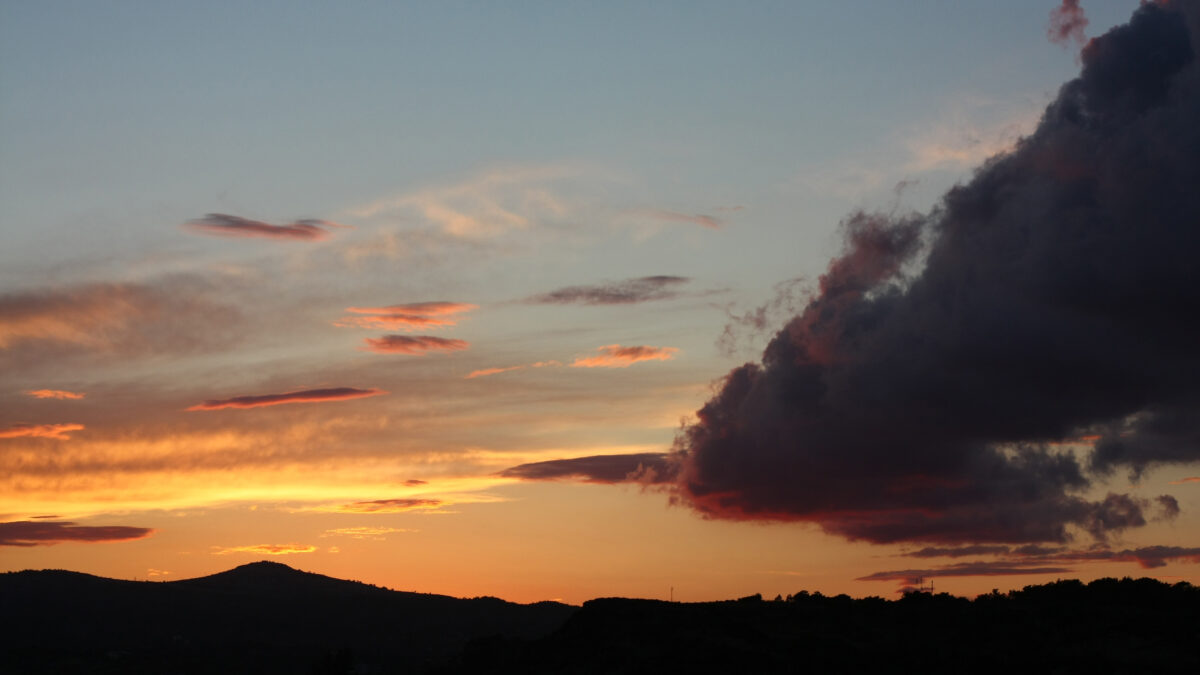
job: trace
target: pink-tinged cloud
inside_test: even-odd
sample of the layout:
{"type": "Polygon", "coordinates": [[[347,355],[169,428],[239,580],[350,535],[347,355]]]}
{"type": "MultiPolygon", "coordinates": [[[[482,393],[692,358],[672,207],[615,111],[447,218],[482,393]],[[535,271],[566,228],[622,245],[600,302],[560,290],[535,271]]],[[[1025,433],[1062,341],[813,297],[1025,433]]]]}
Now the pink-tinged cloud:
{"type": "Polygon", "coordinates": [[[404,481],[403,485],[412,487],[424,485],[428,484],[427,481],[418,479],[411,479],[404,481]]]}
{"type": "Polygon", "coordinates": [[[461,313],[477,309],[477,305],[466,303],[439,301],[427,302],[403,304],[379,307],[349,307],[346,311],[362,314],[376,314],[389,315],[393,314],[431,316],[443,316],[461,313]]]}
{"type": "Polygon", "coordinates": [[[17,521],[0,523],[0,546],[34,547],[72,542],[81,543],[95,543],[136,540],[150,536],[155,530],[148,528],[121,526],[78,526],[71,522],[50,522],[17,521]]]}
{"type": "Polygon", "coordinates": [[[602,305],[634,304],[643,302],[673,298],[679,295],[678,287],[690,281],[687,277],[656,275],[594,285],[572,286],[565,287],[529,298],[526,302],[538,304],[569,304],[602,305]]]}
{"type": "Polygon", "coordinates": [[[1084,45],[1087,39],[1083,31],[1088,26],[1088,21],[1080,4],[1079,0],[1063,0],[1060,6],[1051,11],[1049,25],[1047,29],[1048,38],[1054,43],[1066,45],[1071,40],[1080,46],[1084,45]]]}
{"type": "Polygon", "coordinates": [[[82,430],[86,427],[82,424],[67,423],[63,424],[16,424],[0,430],[0,439],[27,437],[45,438],[59,440],[69,440],[69,432],[82,430]]]}
{"type": "Polygon", "coordinates": [[[464,379],[472,379],[510,372],[522,370],[529,368],[538,368],[554,366],[562,366],[560,362],[551,360],[542,362],[505,367],[488,368],[473,371],[464,377],[464,379]]]}
{"type": "Polygon", "coordinates": [[[413,330],[455,325],[457,320],[449,317],[461,313],[477,309],[477,305],[454,302],[438,301],[375,307],[349,307],[346,311],[357,314],[372,315],[344,317],[334,324],[338,326],[378,329],[390,329],[413,330]]]}
{"type": "Polygon", "coordinates": [[[215,555],[224,555],[238,553],[247,553],[277,556],[282,555],[310,553],[317,551],[317,546],[290,543],[288,544],[264,544],[218,548],[211,552],[215,555]]]}
{"type": "Polygon", "coordinates": [[[1169,482],[1169,484],[1175,485],[1193,483],[1200,483],[1200,476],[1195,477],[1187,477],[1169,482]]]}
{"type": "Polygon", "coordinates": [[[275,225],[226,214],[209,213],[203,218],[187,222],[185,227],[210,235],[238,238],[262,238],[283,241],[313,241],[325,239],[329,236],[328,228],[346,227],[333,222],[314,219],[303,219],[282,225],[275,225]]]}
{"type": "Polygon", "coordinates": [[[74,392],[63,390],[42,389],[38,390],[30,390],[23,393],[34,398],[43,399],[76,400],[85,398],[85,393],[74,392]]]}
{"type": "Polygon", "coordinates": [[[647,209],[634,212],[637,215],[648,217],[664,221],[696,224],[711,229],[718,229],[723,225],[722,221],[710,215],[704,214],[687,214],[667,210],[653,209],[647,209]]]}
{"type": "Polygon", "coordinates": [[[357,502],[341,505],[334,509],[341,512],[360,513],[392,513],[419,510],[435,509],[443,504],[442,500],[429,498],[398,498],[396,499],[389,499],[357,502]]]}
{"type": "Polygon", "coordinates": [[[504,477],[526,480],[553,480],[570,479],[588,483],[610,484],[632,482],[647,484],[668,482],[674,479],[675,468],[666,453],[634,453],[615,455],[601,455],[527,463],[506,469],[498,474],[504,477]]]}
{"type": "Polygon", "coordinates": [[[282,394],[243,396],[220,400],[208,400],[203,403],[188,407],[187,411],[217,410],[228,408],[244,409],[295,403],[310,403],[348,400],[382,395],[389,392],[378,389],[358,389],[346,387],[296,391],[282,394]]]}
{"type": "Polygon", "coordinates": [[[432,352],[449,352],[466,350],[469,346],[468,342],[458,339],[450,339],[427,336],[386,335],[380,338],[365,338],[366,350],[378,353],[417,355],[422,355],[432,352]]]}
{"type": "Polygon", "coordinates": [[[600,347],[596,350],[601,353],[597,356],[579,357],[572,363],[572,367],[598,368],[624,368],[641,361],[660,360],[671,360],[680,349],[671,347],[637,346],[623,346],[614,344],[600,347]]]}

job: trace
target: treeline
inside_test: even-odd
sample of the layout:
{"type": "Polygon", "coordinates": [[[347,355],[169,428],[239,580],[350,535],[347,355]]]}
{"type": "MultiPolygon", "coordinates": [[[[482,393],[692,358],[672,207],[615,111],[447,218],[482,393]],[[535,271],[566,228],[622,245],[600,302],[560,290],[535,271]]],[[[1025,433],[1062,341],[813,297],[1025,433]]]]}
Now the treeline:
{"type": "Polygon", "coordinates": [[[1151,579],[1105,579],[1085,583],[1070,580],[967,599],[943,593],[908,593],[900,599],[833,597],[802,591],[770,602],[755,596],[727,602],[685,604],[646,600],[602,599],[587,602],[558,632],[538,641],[495,639],[470,642],[462,658],[444,673],[522,672],[527,673],[887,673],[1200,673],[1200,589],[1186,583],[1170,585],[1151,579]]]}

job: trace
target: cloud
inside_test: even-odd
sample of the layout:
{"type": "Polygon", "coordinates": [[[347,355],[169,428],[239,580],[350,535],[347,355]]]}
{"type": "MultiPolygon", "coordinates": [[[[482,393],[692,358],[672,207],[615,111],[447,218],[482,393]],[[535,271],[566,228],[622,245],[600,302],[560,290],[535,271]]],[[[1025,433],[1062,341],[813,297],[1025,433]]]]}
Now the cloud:
{"type": "Polygon", "coordinates": [[[637,346],[623,346],[615,344],[596,348],[600,355],[587,357],[577,357],[570,366],[574,367],[595,368],[599,367],[608,368],[624,368],[641,361],[660,360],[671,360],[680,349],[671,347],[637,346]]]}
{"type": "Polygon", "coordinates": [[[427,481],[418,479],[410,479],[403,482],[404,486],[419,486],[428,484],[427,481]]]}
{"type": "Polygon", "coordinates": [[[1139,6],[1129,23],[1091,41],[1083,51],[1082,76],[1064,85],[1035,130],[1010,153],[987,160],[970,181],[954,187],[929,214],[853,214],[845,220],[846,248],[821,277],[816,295],[771,339],[760,360],[734,369],[677,440],[681,467],[673,498],[712,518],[813,522],[834,535],[876,542],[960,544],[1062,543],[1083,532],[1099,540],[1144,524],[1151,502],[1116,493],[1094,501],[1085,494],[1117,466],[1139,471],[1153,464],[1200,461],[1200,319],[1192,309],[1200,304],[1193,251],[1200,250],[1200,153],[1200,71],[1186,13],[1200,11],[1193,3],[1139,6]],[[1090,454],[1060,444],[1089,434],[1100,436],[1090,454]]]}
{"type": "Polygon", "coordinates": [[[83,543],[91,543],[136,540],[147,537],[154,533],[154,529],[124,526],[78,526],[71,522],[15,521],[0,523],[0,546],[30,547],[70,542],[83,543]]]}
{"type": "Polygon", "coordinates": [[[472,379],[531,368],[554,367],[561,366],[561,362],[550,360],[552,361],[535,362],[535,363],[504,367],[495,367],[476,370],[466,375],[464,379],[472,379]]]}
{"type": "Polygon", "coordinates": [[[427,498],[398,498],[390,499],[356,502],[338,506],[334,510],[341,512],[360,513],[392,513],[416,510],[424,510],[435,509],[443,505],[443,501],[439,499],[427,498]]]}
{"type": "Polygon", "coordinates": [[[1200,483],[1200,476],[1195,477],[1186,477],[1181,479],[1170,481],[1169,484],[1176,485],[1180,484],[1195,483],[1200,483]]]}
{"type": "Polygon", "coordinates": [[[42,389],[38,390],[31,390],[23,392],[29,396],[40,399],[78,400],[84,398],[87,394],[61,390],[42,389]]]}
{"type": "Polygon", "coordinates": [[[1200,547],[1184,547],[1156,545],[1118,551],[1105,550],[1069,551],[1054,554],[1041,559],[1074,562],[1134,562],[1146,569],[1162,568],[1172,561],[1182,561],[1200,564],[1200,547]]]}
{"type": "Polygon", "coordinates": [[[425,302],[381,307],[350,307],[346,310],[351,313],[372,315],[344,317],[333,325],[340,326],[353,326],[377,329],[400,329],[413,330],[433,327],[454,326],[457,320],[446,317],[476,309],[477,305],[452,302],[425,302]]]}
{"type": "Polygon", "coordinates": [[[290,543],[288,544],[264,544],[229,547],[214,547],[212,555],[225,555],[239,553],[246,553],[268,555],[282,555],[311,553],[317,550],[317,546],[290,543]]]}
{"type": "Polygon", "coordinates": [[[295,391],[282,394],[243,396],[220,400],[208,400],[203,403],[188,407],[187,411],[217,410],[228,408],[244,409],[294,403],[309,403],[348,400],[382,395],[389,392],[378,389],[358,389],[346,387],[295,391]]]}
{"type": "Polygon", "coordinates": [[[469,343],[459,339],[449,339],[430,336],[418,336],[386,335],[380,338],[365,338],[366,350],[381,353],[388,353],[414,355],[423,355],[430,352],[449,352],[465,350],[469,348],[469,343]]]}
{"type": "Polygon", "coordinates": [[[1082,47],[1087,41],[1084,31],[1089,23],[1080,4],[1080,0],[1062,0],[1062,4],[1051,11],[1047,35],[1053,43],[1066,45],[1070,40],[1082,47]]]}
{"type": "Polygon", "coordinates": [[[347,536],[356,539],[367,539],[382,540],[386,538],[383,535],[395,533],[409,533],[416,532],[417,530],[401,528],[360,526],[360,527],[337,528],[326,530],[322,536],[347,536]]]}
{"type": "Polygon", "coordinates": [[[995,576],[1012,576],[1042,574],[1059,574],[1072,572],[1070,568],[1059,566],[1040,566],[1017,562],[966,562],[926,569],[913,569],[882,571],[871,574],[855,579],[861,581],[899,581],[905,584],[913,583],[920,578],[995,576]]]}
{"type": "Polygon", "coordinates": [[[315,241],[324,239],[329,236],[328,228],[336,228],[347,227],[338,223],[314,219],[304,219],[281,225],[272,225],[262,222],[226,214],[210,213],[203,218],[187,222],[184,227],[206,234],[225,237],[244,238],[262,238],[283,241],[315,241]]]}
{"type": "Polygon", "coordinates": [[[656,275],[597,285],[573,286],[561,288],[544,294],[531,297],[526,302],[538,304],[574,304],[597,305],[631,304],[677,297],[679,292],[674,288],[691,280],[686,277],[656,275]]]}
{"type": "Polygon", "coordinates": [[[621,483],[625,482],[662,483],[672,479],[673,467],[664,453],[633,453],[635,454],[603,455],[535,462],[518,465],[504,470],[499,475],[503,477],[527,480],[548,480],[571,479],[589,483],[621,483]]]}
{"type": "Polygon", "coordinates": [[[950,547],[926,547],[916,551],[906,552],[903,556],[921,558],[944,557],[961,557],[988,554],[1004,554],[1009,553],[1011,547],[999,545],[971,545],[973,546],[950,547]]]}
{"type": "Polygon", "coordinates": [[[32,367],[46,363],[60,364],[66,359],[89,355],[104,357],[112,355],[141,356],[162,353],[188,353],[200,348],[228,344],[231,330],[236,330],[240,314],[217,300],[210,283],[195,278],[165,277],[146,284],[82,284],[0,295],[0,369],[9,370],[32,367]]]}
{"type": "Polygon", "coordinates": [[[33,437],[60,440],[69,440],[69,432],[82,430],[86,427],[82,424],[66,423],[58,424],[16,424],[0,429],[0,439],[6,439],[24,437],[33,437]]]}
{"type": "Polygon", "coordinates": [[[579,170],[566,167],[547,166],[543,167],[508,167],[487,172],[459,184],[431,187],[381,199],[350,211],[358,218],[383,218],[394,221],[417,221],[455,239],[478,240],[492,238],[514,231],[526,230],[540,224],[561,221],[569,211],[568,205],[553,188],[556,183],[579,174],[579,170]]]}
{"type": "Polygon", "coordinates": [[[711,229],[720,229],[724,222],[713,216],[705,214],[686,214],[672,211],[657,209],[642,209],[628,212],[632,215],[669,222],[688,223],[711,229]]]}

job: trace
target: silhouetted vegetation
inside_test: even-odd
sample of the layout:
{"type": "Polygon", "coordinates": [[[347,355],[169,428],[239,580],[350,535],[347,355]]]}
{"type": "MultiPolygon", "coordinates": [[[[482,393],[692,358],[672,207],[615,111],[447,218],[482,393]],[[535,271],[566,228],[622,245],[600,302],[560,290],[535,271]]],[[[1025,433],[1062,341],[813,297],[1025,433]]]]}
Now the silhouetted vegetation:
{"type": "Polygon", "coordinates": [[[276,563],[257,563],[205,578],[165,583],[119,581],[66,571],[27,571],[0,575],[0,673],[310,673],[314,675],[393,673],[849,673],[901,672],[940,673],[1200,673],[1200,589],[1185,583],[1170,585],[1150,579],[1103,579],[1086,584],[1072,580],[965,599],[946,594],[910,593],[899,599],[832,597],[803,591],[771,601],[756,595],[723,602],[687,603],[609,598],[588,601],[581,609],[556,603],[518,605],[493,598],[462,599],[394,591],[297,571],[276,563]]]}
{"type": "Polygon", "coordinates": [[[758,595],[727,602],[686,604],[646,600],[600,599],[589,601],[556,633],[537,641],[487,639],[471,642],[451,673],[773,673],[1082,673],[1200,673],[1200,590],[1186,583],[1170,586],[1151,579],[1102,579],[1085,585],[1078,581],[1062,581],[1003,594],[993,593],[970,600],[945,594],[911,593],[896,601],[801,592],[778,601],[762,601],[758,595]]]}

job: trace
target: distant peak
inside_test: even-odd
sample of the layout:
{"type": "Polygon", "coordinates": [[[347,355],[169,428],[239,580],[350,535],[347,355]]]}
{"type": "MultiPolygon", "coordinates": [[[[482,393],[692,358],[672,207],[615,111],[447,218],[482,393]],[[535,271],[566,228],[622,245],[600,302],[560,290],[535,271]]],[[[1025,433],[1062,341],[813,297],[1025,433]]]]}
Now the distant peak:
{"type": "Polygon", "coordinates": [[[294,572],[298,571],[283,563],[265,560],[244,564],[233,569],[240,570],[270,570],[283,571],[285,570],[294,572]]]}

